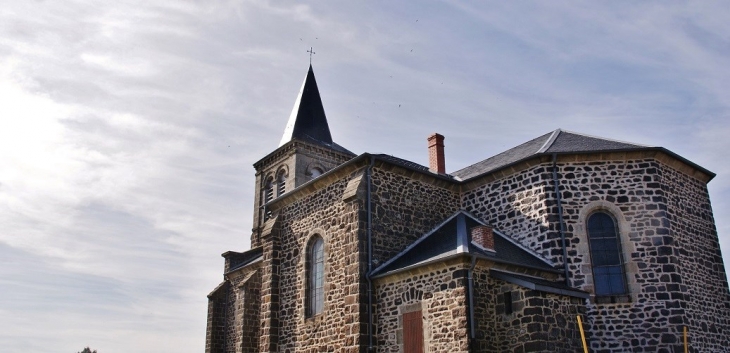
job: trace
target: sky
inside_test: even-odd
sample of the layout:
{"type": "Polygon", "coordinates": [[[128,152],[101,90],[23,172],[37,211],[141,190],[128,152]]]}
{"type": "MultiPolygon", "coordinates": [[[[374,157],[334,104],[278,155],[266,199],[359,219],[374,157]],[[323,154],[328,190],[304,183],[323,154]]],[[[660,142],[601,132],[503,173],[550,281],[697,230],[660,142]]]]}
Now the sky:
{"type": "Polygon", "coordinates": [[[557,128],[668,149],[718,174],[708,185],[723,253],[730,254],[730,83],[730,6],[720,1],[503,2],[439,1],[184,1],[32,1],[0,0],[0,346],[3,352],[77,352],[88,346],[101,352],[203,352],[208,293],[222,281],[223,252],[248,250],[252,226],[255,162],[276,148],[280,139],[311,58],[334,141],[354,152],[385,153],[428,165],[426,137],[435,131],[445,135],[447,172],[455,171],[557,128]]]}

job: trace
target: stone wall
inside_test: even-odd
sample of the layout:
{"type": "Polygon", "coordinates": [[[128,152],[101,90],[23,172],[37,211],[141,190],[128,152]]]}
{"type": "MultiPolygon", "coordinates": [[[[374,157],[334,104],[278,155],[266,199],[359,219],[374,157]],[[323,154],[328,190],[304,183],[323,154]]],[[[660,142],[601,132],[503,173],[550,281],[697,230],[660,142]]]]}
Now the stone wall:
{"type": "Polygon", "coordinates": [[[258,352],[260,331],[259,310],[261,306],[260,292],[261,284],[261,277],[258,264],[252,264],[225,275],[226,279],[209,297],[207,338],[206,336],[206,353],[241,353],[258,352]]]}
{"type": "Polygon", "coordinates": [[[280,253],[279,289],[278,352],[360,352],[365,330],[362,315],[364,307],[359,303],[364,294],[363,284],[365,269],[364,255],[361,248],[363,233],[360,232],[362,202],[355,199],[349,203],[341,200],[348,183],[349,178],[342,178],[277,210],[280,226],[278,235],[281,246],[280,253]],[[305,271],[307,246],[314,235],[321,236],[324,241],[325,263],[324,308],[321,314],[309,318],[305,317],[306,280],[305,271]]]}
{"type": "MultiPolygon", "coordinates": [[[[676,171],[654,158],[607,159],[603,156],[579,155],[559,158],[557,162],[559,183],[566,229],[571,285],[593,294],[593,279],[584,221],[591,212],[601,210],[611,213],[618,222],[628,289],[628,296],[592,298],[587,307],[587,324],[592,352],[621,352],[631,347],[642,347],[648,351],[673,350],[681,346],[681,329],[690,318],[694,318],[690,331],[700,331],[691,337],[701,347],[713,348],[730,345],[727,337],[728,323],[711,317],[728,309],[728,291],[705,183],[676,171]],[[693,309],[692,298],[701,299],[696,303],[713,302],[710,311],[693,309]],[[701,333],[705,327],[710,334],[701,333]],[[692,239],[682,244],[681,239],[692,239]]],[[[559,229],[558,208],[554,192],[551,163],[543,163],[525,168],[513,174],[498,178],[464,192],[461,198],[465,208],[490,224],[558,264],[563,263],[559,229]]]]}
{"type": "Polygon", "coordinates": [[[557,219],[557,211],[552,209],[556,204],[552,195],[552,177],[550,164],[541,164],[530,167],[519,172],[499,179],[486,181],[481,185],[465,191],[461,194],[462,207],[498,230],[503,232],[533,250],[556,263],[562,263],[562,255],[560,244],[560,237],[557,219]]]}
{"type": "Polygon", "coordinates": [[[385,170],[377,166],[373,168],[372,183],[372,218],[373,259],[376,263],[375,267],[392,258],[420,237],[430,231],[453,214],[459,209],[459,201],[458,192],[448,189],[443,186],[415,179],[407,174],[415,174],[396,167],[385,170]]]}
{"type": "Polygon", "coordinates": [[[230,281],[229,301],[231,302],[229,306],[229,318],[233,318],[233,322],[229,323],[230,330],[228,338],[229,343],[228,346],[235,348],[226,350],[230,352],[241,353],[249,353],[258,352],[260,332],[260,326],[259,315],[261,304],[261,272],[256,264],[236,273],[229,275],[230,281]]]}
{"type": "Polygon", "coordinates": [[[424,347],[426,352],[469,352],[468,341],[466,299],[466,272],[470,264],[465,261],[453,261],[442,263],[399,275],[398,274],[376,280],[377,305],[376,314],[377,352],[399,353],[403,351],[403,336],[402,317],[404,313],[421,310],[423,315],[424,347]]]}
{"type": "Polygon", "coordinates": [[[717,352],[727,350],[730,345],[730,298],[726,276],[708,193],[705,183],[697,180],[666,166],[661,166],[662,190],[666,200],[670,234],[666,241],[667,245],[674,245],[673,252],[678,255],[678,263],[667,264],[664,266],[676,266],[681,277],[681,283],[671,283],[672,287],[680,287],[668,299],[681,299],[687,301],[682,325],[687,325],[691,351],[696,352],[717,352]]]}
{"type": "Polygon", "coordinates": [[[226,353],[226,328],[228,324],[227,315],[227,304],[229,292],[229,282],[225,281],[218,286],[208,297],[208,310],[206,336],[206,344],[205,353],[226,353]]]}
{"type": "Polygon", "coordinates": [[[475,325],[476,329],[473,347],[475,352],[576,352],[583,349],[577,322],[577,315],[582,315],[585,321],[585,307],[582,299],[532,290],[494,278],[489,276],[489,269],[478,265],[474,272],[474,306],[476,321],[475,325]],[[505,292],[511,297],[512,313],[505,312],[505,292]]]}
{"type": "Polygon", "coordinates": [[[588,327],[592,351],[600,352],[622,352],[630,348],[640,347],[648,351],[672,351],[681,348],[681,336],[686,300],[682,293],[681,282],[675,243],[670,235],[670,226],[667,216],[666,193],[662,190],[661,163],[653,159],[573,162],[559,165],[560,188],[569,245],[571,284],[592,293],[594,289],[585,221],[590,213],[599,210],[606,211],[616,218],[621,242],[629,296],[610,298],[593,297],[588,306],[588,327]]]}

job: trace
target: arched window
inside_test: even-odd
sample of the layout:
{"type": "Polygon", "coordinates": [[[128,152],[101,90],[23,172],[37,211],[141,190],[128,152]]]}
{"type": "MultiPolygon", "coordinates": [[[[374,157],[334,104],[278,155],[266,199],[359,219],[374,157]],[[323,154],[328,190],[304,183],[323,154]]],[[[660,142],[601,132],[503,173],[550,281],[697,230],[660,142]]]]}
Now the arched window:
{"type": "MultiPolygon", "coordinates": [[[[273,178],[269,177],[270,178],[267,178],[262,191],[262,205],[269,202],[269,201],[273,200],[274,195],[273,178]]],[[[264,219],[266,219],[270,218],[271,214],[271,212],[267,210],[264,210],[264,219]]]]}
{"type": "Polygon", "coordinates": [[[317,235],[311,242],[308,253],[307,270],[307,300],[306,304],[307,310],[307,316],[310,317],[320,314],[323,310],[324,298],[324,240],[317,235]]]}
{"type": "Polygon", "coordinates": [[[286,181],[287,177],[285,171],[284,172],[283,170],[278,173],[277,178],[277,196],[280,196],[284,194],[286,190],[286,181]]]}
{"type": "Polygon", "coordinates": [[[272,200],[274,195],[273,192],[273,180],[272,178],[268,178],[265,183],[264,186],[263,195],[263,199],[264,203],[267,203],[272,200]]]}
{"type": "Polygon", "coordinates": [[[609,296],[626,294],[626,278],[623,263],[623,259],[620,239],[616,222],[613,216],[605,212],[597,212],[590,215],[586,223],[590,250],[595,290],[595,294],[599,296],[609,296]]]}

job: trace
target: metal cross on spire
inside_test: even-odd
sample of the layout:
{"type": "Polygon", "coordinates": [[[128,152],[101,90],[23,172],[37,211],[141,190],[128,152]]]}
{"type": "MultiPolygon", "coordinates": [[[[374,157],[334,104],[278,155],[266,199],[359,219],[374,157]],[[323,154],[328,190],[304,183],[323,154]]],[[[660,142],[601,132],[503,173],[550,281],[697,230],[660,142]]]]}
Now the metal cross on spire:
{"type": "Polygon", "coordinates": [[[311,49],[306,52],[310,53],[310,66],[312,62],[312,55],[315,54],[317,54],[313,51],[312,47],[309,48],[311,49]]]}

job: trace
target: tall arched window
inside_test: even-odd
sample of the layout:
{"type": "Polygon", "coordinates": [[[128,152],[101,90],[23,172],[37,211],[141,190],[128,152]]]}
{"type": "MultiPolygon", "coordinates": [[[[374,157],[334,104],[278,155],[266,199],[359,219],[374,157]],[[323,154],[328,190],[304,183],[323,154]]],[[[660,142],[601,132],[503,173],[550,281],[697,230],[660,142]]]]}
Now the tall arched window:
{"type": "Polygon", "coordinates": [[[595,294],[601,296],[621,295],[627,293],[626,284],[626,278],[623,263],[623,259],[620,239],[616,222],[614,217],[608,213],[599,211],[592,214],[588,217],[587,224],[587,232],[589,243],[593,273],[595,290],[595,294]]]}
{"type": "MultiPolygon", "coordinates": [[[[269,177],[270,178],[267,178],[264,184],[264,188],[262,191],[262,205],[269,202],[269,201],[273,200],[274,194],[273,178],[269,177]]],[[[270,218],[271,214],[271,212],[267,210],[264,210],[264,219],[266,219],[270,218]]]]}
{"type": "Polygon", "coordinates": [[[324,242],[321,237],[317,236],[312,241],[308,252],[307,271],[307,300],[306,304],[307,310],[307,316],[311,317],[321,313],[323,309],[324,299],[324,242]]]}
{"type": "Polygon", "coordinates": [[[267,178],[265,183],[264,186],[263,195],[263,199],[264,203],[266,203],[272,200],[274,196],[273,191],[273,180],[271,177],[267,178]]]}

